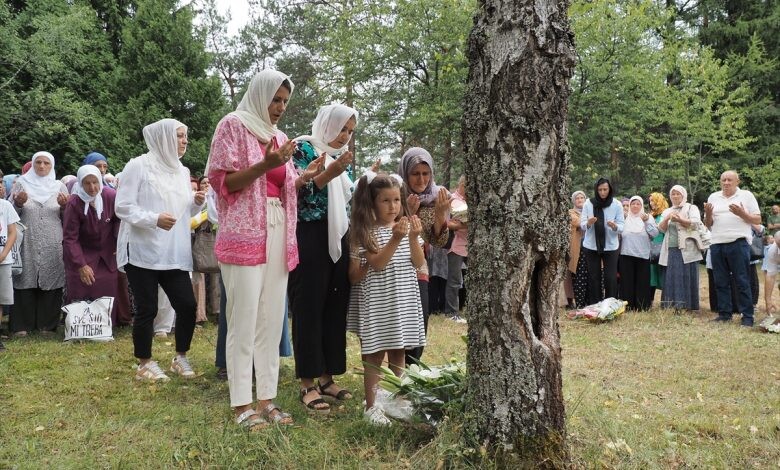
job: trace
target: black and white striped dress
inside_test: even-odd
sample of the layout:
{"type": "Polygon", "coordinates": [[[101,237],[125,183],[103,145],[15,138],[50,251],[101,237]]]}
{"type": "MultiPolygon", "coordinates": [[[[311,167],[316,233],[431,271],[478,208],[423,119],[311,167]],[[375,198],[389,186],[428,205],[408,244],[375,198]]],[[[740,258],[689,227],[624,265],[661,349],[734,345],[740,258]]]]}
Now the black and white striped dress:
{"type": "MultiPolygon", "coordinates": [[[[370,354],[385,350],[410,349],[426,345],[422,309],[416,272],[411,260],[408,237],[404,237],[385,268],[379,272],[370,268],[365,278],[352,288],[347,321],[347,330],[356,333],[361,340],[361,354],[370,354]]],[[[385,246],[392,236],[392,229],[387,227],[377,227],[372,231],[379,247],[385,246]]]]}

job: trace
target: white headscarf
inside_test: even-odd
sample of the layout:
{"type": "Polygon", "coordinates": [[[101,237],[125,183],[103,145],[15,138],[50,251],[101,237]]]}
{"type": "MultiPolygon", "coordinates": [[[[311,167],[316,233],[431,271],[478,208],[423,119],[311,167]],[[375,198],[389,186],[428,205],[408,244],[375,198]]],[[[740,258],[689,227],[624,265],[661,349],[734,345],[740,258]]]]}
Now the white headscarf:
{"type": "Polygon", "coordinates": [[[354,117],[357,124],[358,113],[355,109],[341,104],[324,105],[320,108],[317,116],[312,124],[312,135],[306,135],[300,136],[294,139],[296,141],[308,141],[317,149],[322,153],[326,153],[332,156],[336,156],[346,151],[348,147],[349,140],[341,147],[337,149],[329,146],[329,143],[335,139],[340,133],[350,118],[354,117]]]}
{"type": "Polygon", "coordinates": [[[60,192],[62,184],[56,177],[56,173],[54,169],[55,159],[51,153],[43,151],[39,151],[34,154],[32,158],[32,168],[26,173],[18,178],[23,190],[26,192],[29,198],[41,204],[43,204],[50,198],[60,192]],[[35,161],[39,158],[47,158],[51,164],[51,169],[47,175],[43,176],[39,176],[34,169],[35,161]]]}
{"type": "Polygon", "coordinates": [[[148,169],[149,182],[164,201],[165,211],[177,219],[183,217],[187,209],[193,202],[192,188],[189,179],[189,171],[181,164],[178,149],[177,129],[183,127],[187,129],[186,125],[174,119],[162,119],[143,128],[144,139],[149,151],[140,157],[148,169]]]}
{"type": "Polygon", "coordinates": [[[672,201],[671,194],[672,191],[677,191],[681,193],[682,197],[682,201],[680,205],[681,206],[673,206],[673,208],[682,208],[685,204],[687,201],[687,190],[683,187],[680,185],[675,185],[670,189],[669,196],[669,200],[672,201]]]}
{"type": "Polygon", "coordinates": [[[266,69],[256,74],[252,79],[240,103],[232,114],[239,118],[244,126],[263,143],[268,143],[278,132],[276,125],[271,124],[268,108],[281,85],[286,79],[290,86],[290,95],[295,86],[287,75],[276,70],[266,69]]]}
{"type": "Polygon", "coordinates": [[[645,223],[641,216],[645,213],[644,208],[643,200],[640,196],[636,195],[629,199],[629,207],[624,224],[623,233],[643,233],[645,230],[645,223]],[[637,199],[640,202],[641,206],[639,213],[633,214],[630,203],[637,199]]]}
{"type": "Polygon", "coordinates": [[[77,181],[72,190],[72,194],[76,194],[85,204],[84,211],[84,215],[87,215],[89,209],[90,203],[93,203],[97,214],[98,220],[100,220],[103,210],[103,200],[101,196],[103,188],[102,176],[100,170],[95,166],[90,164],[81,166],[77,172],[77,181]],[[99,186],[99,190],[95,196],[90,196],[84,189],[82,183],[85,177],[91,175],[96,176],[99,186]]]}
{"type": "MultiPolygon", "coordinates": [[[[308,141],[314,148],[318,155],[326,154],[325,164],[326,168],[336,161],[333,157],[347,151],[349,139],[342,147],[336,149],[328,145],[335,139],[349,120],[354,117],[357,123],[358,113],[355,109],[341,104],[331,104],[320,108],[317,116],[312,124],[312,135],[298,136],[295,141],[308,141]]],[[[342,172],[339,176],[329,181],[327,185],[328,199],[328,222],[329,254],[335,263],[341,257],[341,240],[348,230],[349,222],[345,208],[352,195],[352,183],[346,173],[342,172]]]]}

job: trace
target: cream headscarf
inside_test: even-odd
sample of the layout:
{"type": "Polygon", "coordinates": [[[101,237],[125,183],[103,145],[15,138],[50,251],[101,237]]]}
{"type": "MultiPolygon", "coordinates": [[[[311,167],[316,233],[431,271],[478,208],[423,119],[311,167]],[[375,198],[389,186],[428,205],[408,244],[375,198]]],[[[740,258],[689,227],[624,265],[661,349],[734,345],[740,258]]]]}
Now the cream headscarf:
{"type": "Polygon", "coordinates": [[[636,195],[629,199],[629,206],[628,213],[626,216],[624,224],[623,233],[641,233],[645,232],[645,223],[642,219],[642,215],[645,213],[643,200],[640,196],[636,195]],[[641,206],[639,213],[635,214],[631,211],[630,203],[637,199],[640,202],[641,206]]]}
{"type": "Polygon", "coordinates": [[[582,211],[582,207],[578,208],[576,206],[576,198],[579,194],[583,196],[585,200],[587,200],[587,196],[584,191],[578,190],[571,194],[571,196],[572,208],[579,213],[583,212],[582,211]]]}
{"type": "MultiPolygon", "coordinates": [[[[355,109],[341,104],[332,104],[321,107],[312,125],[312,135],[306,135],[298,137],[294,141],[308,141],[314,148],[318,155],[326,154],[325,166],[326,168],[336,161],[333,157],[345,152],[348,146],[348,141],[341,147],[337,149],[327,145],[336,138],[349,120],[354,117],[357,123],[358,113],[355,109]]],[[[346,211],[346,204],[351,198],[352,183],[346,173],[342,172],[339,176],[329,181],[327,185],[328,201],[328,223],[329,253],[334,263],[341,257],[341,240],[348,230],[349,222],[346,211]]]]}
{"type": "Polygon", "coordinates": [[[252,79],[240,103],[232,114],[239,118],[244,126],[263,143],[268,143],[278,132],[276,125],[271,124],[268,108],[281,85],[286,80],[290,85],[290,96],[295,86],[287,75],[276,70],[266,69],[256,74],[252,79]]]}
{"type": "Polygon", "coordinates": [[[93,203],[97,214],[98,220],[100,220],[103,210],[103,200],[101,196],[103,188],[102,175],[99,169],[95,165],[88,164],[80,167],[77,172],[77,181],[73,187],[72,194],[76,194],[85,204],[84,211],[84,215],[87,215],[90,203],[93,203]],[[99,184],[99,191],[94,197],[89,195],[83,188],[83,179],[91,174],[96,177],[99,184]]]}
{"type": "Polygon", "coordinates": [[[140,157],[147,167],[149,182],[163,200],[165,211],[177,219],[185,216],[185,211],[193,202],[193,197],[188,170],[181,164],[178,150],[177,129],[183,127],[187,129],[186,125],[174,119],[162,119],[143,128],[144,139],[149,151],[140,157]]]}
{"type": "Polygon", "coordinates": [[[675,185],[670,189],[669,196],[669,200],[672,201],[671,195],[672,191],[677,191],[681,193],[682,197],[682,201],[680,205],[681,206],[673,206],[673,208],[682,208],[685,204],[687,201],[687,190],[683,187],[680,185],[675,185]]]}
{"type": "Polygon", "coordinates": [[[32,158],[33,168],[17,179],[29,198],[41,204],[47,203],[45,202],[59,192],[62,187],[62,183],[56,178],[56,173],[54,169],[55,159],[51,153],[43,151],[39,151],[34,154],[32,158]],[[35,161],[40,158],[45,158],[49,160],[51,164],[51,169],[47,175],[39,177],[34,168],[35,161]]]}

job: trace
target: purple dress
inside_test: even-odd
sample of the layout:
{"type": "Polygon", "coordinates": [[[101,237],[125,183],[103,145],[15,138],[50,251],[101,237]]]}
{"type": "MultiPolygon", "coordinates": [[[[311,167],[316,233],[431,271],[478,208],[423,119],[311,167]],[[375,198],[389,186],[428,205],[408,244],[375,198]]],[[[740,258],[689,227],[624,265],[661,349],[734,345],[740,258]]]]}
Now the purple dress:
{"type": "MultiPolygon", "coordinates": [[[[65,208],[63,220],[63,249],[66,283],[66,304],[80,300],[91,300],[104,296],[117,297],[117,278],[116,247],[120,220],[114,213],[115,190],[104,187],[101,196],[103,200],[103,211],[99,220],[94,207],[90,207],[86,215],[84,213],[85,204],[78,195],[71,195],[65,208]],[[83,284],[80,278],[79,269],[88,264],[94,272],[95,282],[90,286],[83,284]]],[[[112,313],[112,322],[116,324],[117,307],[116,302],[112,313]]]]}

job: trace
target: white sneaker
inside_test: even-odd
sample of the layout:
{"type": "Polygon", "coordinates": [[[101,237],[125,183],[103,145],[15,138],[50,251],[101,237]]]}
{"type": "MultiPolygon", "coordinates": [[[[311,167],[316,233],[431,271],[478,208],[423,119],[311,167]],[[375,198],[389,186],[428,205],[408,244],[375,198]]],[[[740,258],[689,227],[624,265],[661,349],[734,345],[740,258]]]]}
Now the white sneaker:
{"type": "Polygon", "coordinates": [[[136,370],[135,379],[139,381],[154,382],[161,381],[165,382],[171,379],[166,375],[155,361],[150,361],[143,365],[139,365],[136,370]]]}
{"type": "Polygon", "coordinates": [[[364,411],[364,419],[369,423],[376,426],[391,426],[391,421],[385,414],[381,407],[375,405],[368,409],[364,411]]]}
{"type": "Polygon", "coordinates": [[[457,323],[459,323],[463,324],[467,323],[467,320],[459,315],[456,314],[449,317],[449,319],[457,323]]]}
{"type": "Polygon", "coordinates": [[[170,368],[170,372],[177,374],[183,378],[189,379],[195,377],[195,373],[192,368],[186,356],[178,355],[173,358],[172,363],[170,368]]]}
{"type": "Polygon", "coordinates": [[[167,338],[167,333],[164,331],[157,331],[159,332],[155,332],[155,337],[163,338],[167,338]]]}

